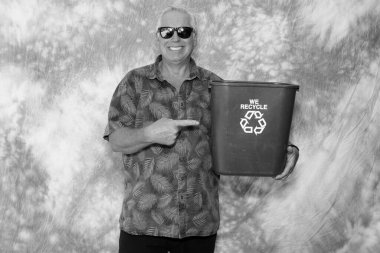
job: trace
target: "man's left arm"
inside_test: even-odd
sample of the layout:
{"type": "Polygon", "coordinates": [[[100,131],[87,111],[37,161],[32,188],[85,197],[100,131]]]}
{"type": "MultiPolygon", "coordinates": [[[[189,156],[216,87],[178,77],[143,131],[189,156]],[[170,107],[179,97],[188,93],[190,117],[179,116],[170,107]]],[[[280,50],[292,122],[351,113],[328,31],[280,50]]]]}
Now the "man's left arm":
{"type": "Polygon", "coordinates": [[[299,148],[293,144],[289,144],[287,148],[287,157],[286,164],[284,170],[281,174],[276,176],[275,179],[278,180],[284,179],[286,178],[293,172],[294,168],[295,167],[299,157],[299,148]]]}

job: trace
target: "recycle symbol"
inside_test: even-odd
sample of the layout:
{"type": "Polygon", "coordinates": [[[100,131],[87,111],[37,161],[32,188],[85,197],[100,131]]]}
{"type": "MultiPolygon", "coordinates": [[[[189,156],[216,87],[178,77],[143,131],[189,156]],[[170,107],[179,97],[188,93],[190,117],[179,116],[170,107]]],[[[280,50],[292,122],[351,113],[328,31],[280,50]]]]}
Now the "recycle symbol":
{"type": "Polygon", "coordinates": [[[244,117],[245,118],[241,118],[240,124],[245,133],[255,133],[255,135],[261,134],[265,128],[266,124],[266,122],[264,118],[262,118],[264,114],[259,111],[247,111],[247,112],[244,117]],[[255,128],[254,128],[251,126],[249,126],[249,119],[250,121],[253,115],[258,121],[259,126],[255,126],[255,128]]]}

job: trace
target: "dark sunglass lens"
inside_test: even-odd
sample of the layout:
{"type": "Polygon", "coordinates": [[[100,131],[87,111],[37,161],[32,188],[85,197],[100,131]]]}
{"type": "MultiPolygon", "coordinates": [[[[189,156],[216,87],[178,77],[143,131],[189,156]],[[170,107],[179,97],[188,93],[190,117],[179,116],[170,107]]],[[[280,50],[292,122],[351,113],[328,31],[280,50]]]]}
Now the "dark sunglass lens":
{"type": "Polygon", "coordinates": [[[160,36],[165,39],[171,38],[172,37],[174,33],[174,29],[167,27],[162,27],[164,28],[159,28],[160,36]]]}
{"type": "Polygon", "coordinates": [[[190,37],[193,30],[191,27],[179,27],[177,31],[178,32],[178,36],[181,38],[186,39],[190,37]]]}

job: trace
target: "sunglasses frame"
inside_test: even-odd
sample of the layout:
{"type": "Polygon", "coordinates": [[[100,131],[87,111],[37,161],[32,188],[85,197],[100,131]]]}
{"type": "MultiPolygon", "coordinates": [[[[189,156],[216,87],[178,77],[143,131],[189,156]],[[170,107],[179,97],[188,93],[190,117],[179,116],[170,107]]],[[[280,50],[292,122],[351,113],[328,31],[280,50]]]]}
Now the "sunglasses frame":
{"type": "Polygon", "coordinates": [[[180,37],[182,39],[186,39],[190,38],[192,33],[194,32],[194,28],[185,26],[180,26],[182,27],[159,27],[157,30],[161,38],[165,39],[169,39],[173,37],[175,31],[176,32],[177,32],[178,37],[180,37]],[[184,29],[182,28],[191,29],[189,36],[184,38],[180,35],[183,33],[179,32],[179,29],[184,29]],[[163,38],[161,29],[163,29],[164,28],[168,28],[172,29],[167,33],[170,34],[171,34],[171,36],[167,38],[164,37],[163,38]]]}

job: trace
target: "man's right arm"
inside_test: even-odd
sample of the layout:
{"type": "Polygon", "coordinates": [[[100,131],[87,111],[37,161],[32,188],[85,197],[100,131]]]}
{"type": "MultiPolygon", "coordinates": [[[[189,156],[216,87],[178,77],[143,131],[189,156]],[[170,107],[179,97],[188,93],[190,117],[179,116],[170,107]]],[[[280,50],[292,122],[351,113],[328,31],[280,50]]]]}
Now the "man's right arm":
{"type": "Polygon", "coordinates": [[[121,152],[127,154],[132,154],[139,151],[144,148],[150,145],[155,143],[165,145],[170,145],[174,144],[177,137],[180,131],[183,127],[196,126],[200,123],[194,120],[176,120],[165,118],[161,118],[155,122],[143,128],[135,129],[126,127],[122,127],[117,129],[109,136],[109,140],[111,147],[114,152],[121,152]]]}
{"type": "Polygon", "coordinates": [[[145,128],[138,129],[134,129],[126,127],[121,128],[117,129],[109,136],[109,142],[113,151],[116,152],[121,152],[127,154],[131,154],[136,152],[152,144],[148,139],[145,133],[145,128]]]}

